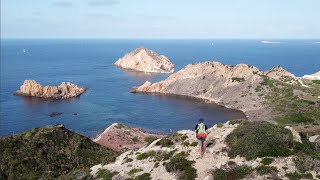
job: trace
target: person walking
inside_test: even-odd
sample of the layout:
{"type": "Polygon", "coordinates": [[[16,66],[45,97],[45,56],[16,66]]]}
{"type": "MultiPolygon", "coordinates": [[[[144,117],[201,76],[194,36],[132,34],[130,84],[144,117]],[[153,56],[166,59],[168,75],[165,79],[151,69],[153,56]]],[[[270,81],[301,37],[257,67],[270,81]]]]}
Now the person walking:
{"type": "Polygon", "coordinates": [[[203,119],[201,118],[198,123],[195,127],[196,136],[198,140],[199,154],[200,158],[204,158],[203,157],[205,151],[205,147],[204,143],[207,135],[207,129],[208,129],[204,122],[203,123],[203,119]]]}

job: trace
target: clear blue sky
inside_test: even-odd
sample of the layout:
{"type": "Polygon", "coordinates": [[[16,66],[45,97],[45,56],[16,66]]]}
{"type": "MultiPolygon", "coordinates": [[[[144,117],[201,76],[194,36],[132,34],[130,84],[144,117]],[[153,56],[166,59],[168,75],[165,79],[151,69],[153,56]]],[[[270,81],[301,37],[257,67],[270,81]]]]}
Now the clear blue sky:
{"type": "Polygon", "coordinates": [[[203,0],[1,0],[1,37],[4,38],[311,38],[320,39],[320,0],[203,0]]]}

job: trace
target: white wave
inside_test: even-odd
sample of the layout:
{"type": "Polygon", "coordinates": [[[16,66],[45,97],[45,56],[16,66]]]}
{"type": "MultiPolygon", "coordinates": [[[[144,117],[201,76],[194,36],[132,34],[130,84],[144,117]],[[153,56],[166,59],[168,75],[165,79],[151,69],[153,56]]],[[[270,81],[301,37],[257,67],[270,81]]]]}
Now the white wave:
{"type": "Polygon", "coordinates": [[[269,44],[278,44],[283,42],[277,41],[261,41],[262,43],[269,44]]]}

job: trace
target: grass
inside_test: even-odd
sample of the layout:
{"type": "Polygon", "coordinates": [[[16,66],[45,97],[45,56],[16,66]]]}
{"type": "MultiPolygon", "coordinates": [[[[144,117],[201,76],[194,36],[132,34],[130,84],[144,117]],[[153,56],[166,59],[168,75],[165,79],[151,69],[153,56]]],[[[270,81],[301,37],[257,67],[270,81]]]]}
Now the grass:
{"type": "Polygon", "coordinates": [[[159,138],[152,136],[147,136],[149,137],[145,137],[144,139],[145,143],[146,141],[149,146],[152,142],[153,142],[159,138]]]}
{"type": "Polygon", "coordinates": [[[116,174],[118,173],[116,172],[112,172],[106,169],[100,169],[97,173],[97,178],[105,180],[112,180],[112,177],[116,174]]]}
{"type": "Polygon", "coordinates": [[[228,153],[230,157],[235,157],[238,155],[245,157],[248,160],[254,159],[258,157],[268,157],[287,156],[291,154],[291,149],[293,146],[293,138],[290,130],[284,128],[267,122],[251,122],[246,124],[241,125],[231,133],[227,137],[226,141],[230,149],[228,153]]]}
{"type": "Polygon", "coordinates": [[[132,169],[128,172],[129,177],[130,176],[131,176],[138,172],[144,171],[140,168],[134,168],[132,169]]]}
{"type": "Polygon", "coordinates": [[[214,179],[217,180],[233,180],[242,179],[246,177],[247,175],[251,174],[254,170],[251,168],[245,165],[241,165],[243,166],[236,166],[236,167],[232,169],[227,171],[228,170],[218,169],[213,172],[214,179]]]}
{"type": "Polygon", "coordinates": [[[261,162],[263,165],[269,165],[275,160],[272,158],[263,158],[261,162]]]}
{"type": "Polygon", "coordinates": [[[313,179],[313,177],[311,173],[301,174],[297,172],[293,172],[295,173],[288,173],[284,175],[291,180],[295,180],[306,179],[313,179]]]}
{"type": "Polygon", "coordinates": [[[13,136],[2,138],[0,138],[0,156],[1,172],[6,179],[62,179],[65,177],[69,177],[79,169],[84,171],[97,164],[105,164],[114,161],[118,154],[118,153],[110,149],[98,145],[88,138],[78,134],[60,126],[53,126],[46,128],[38,128],[13,136]]]}
{"type": "Polygon", "coordinates": [[[231,78],[232,82],[243,82],[246,80],[244,78],[238,77],[233,77],[231,78]]]}
{"type": "Polygon", "coordinates": [[[316,84],[320,84],[320,80],[312,80],[312,83],[316,84]]]}
{"type": "Polygon", "coordinates": [[[242,124],[244,124],[248,122],[248,120],[244,119],[234,119],[229,121],[229,125],[242,124]]]}
{"type": "Polygon", "coordinates": [[[194,162],[186,159],[186,154],[183,152],[181,152],[172,157],[169,162],[165,164],[165,167],[168,172],[178,173],[177,174],[177,179],[180,180],[193,180],[197,177],[196,168],[195,170],[192,166],[194,162]]]}

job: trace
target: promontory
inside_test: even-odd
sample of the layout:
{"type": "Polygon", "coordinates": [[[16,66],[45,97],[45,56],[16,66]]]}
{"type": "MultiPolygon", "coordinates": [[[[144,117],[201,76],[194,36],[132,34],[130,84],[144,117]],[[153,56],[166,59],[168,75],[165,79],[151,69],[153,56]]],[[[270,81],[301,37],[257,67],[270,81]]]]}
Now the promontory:
{"type": "Polygon", "coordinates": [[[166,73],[173,73],[174,71],[174,65],[166,56],[157,54],[157,53],[153,51],[146,48],[139,48],[127,54],[122,58],[121,58],[113,64],[115,65],[122,68],[127,69],[144,72],[166,73]]]}
{"type": "Polygon", "coordinates": [[[219,62],[212,61],[188,65],[183,69],[171,75],[166,79],[156,83],[146,82],[141,86],[132,88],[132,92],[152,93],[156,93],[188,96],[203,99],[209,102],[220,104],[227,107],[243,111],[249,120],[271,120],[277,117],[281,117],[283,121],[291,120],[295,122],[294,115],[298,112],[300,117],[298,121],[305,119],[312,121],[318,121],[320,112],[320,88],[318,82],[305,80],[299,80],[291,73],[279,66],[275,67],[268,71],[264,72],[253,66],[245,64],[240,64],[233,66],[223,64],[219,62]],[[301,83],[309,84],[305,88],[301,83]]]}
{"type": "Polygon", "coordinates": [[[24,96],[37,97],[47,99],[66,99],[79,96],[86,91],[86,87],[80,87],[72,83],[68,82],[63,82],[58,86],[42,86],[34,80],[25,80],[23,84],[23,85],[20,86],[20,90],[16,91],[15,95],[20,95],[24,96]]]}

